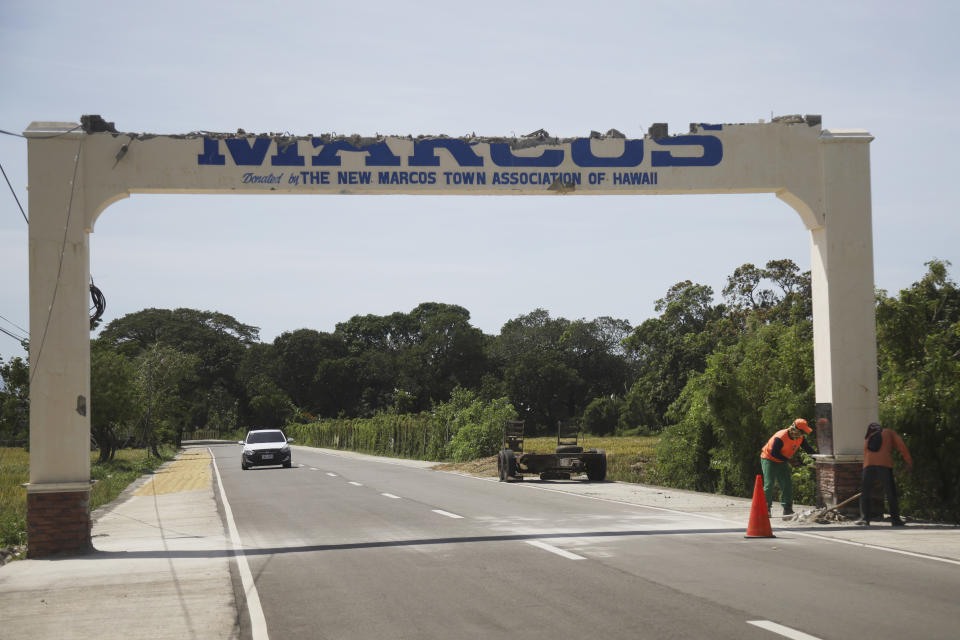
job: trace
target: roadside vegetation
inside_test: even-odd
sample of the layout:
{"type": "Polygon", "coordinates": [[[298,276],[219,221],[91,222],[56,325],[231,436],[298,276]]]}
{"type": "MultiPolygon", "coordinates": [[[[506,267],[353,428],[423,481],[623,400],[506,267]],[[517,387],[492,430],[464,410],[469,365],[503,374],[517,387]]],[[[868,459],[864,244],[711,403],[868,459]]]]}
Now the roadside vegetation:
{"type": "MultiPolygon", "coordinates": [[[[26,534],[26,490],[22,485],[29,482],[29,453],[23,448],[0,447],[0,547],[15,547],[25,544],[26,534]]],[[[152,456],[147,449],[128,449],[116,451],[112,460],[100,462],[96,453],[91,456],[91,479],[96,481],[91,490],[89,507],[92,511],[114,500],[131,483],[142,475],[155,469],[165,462],[173,459],[175,452],[171,447],[163,447],[159,458],[152,456]]]]}
{"type": "MultiPolygon", "coordinates": [[[[712,288],[683,279],[653,303],[653,316],[633,327],[627,320],[609,317],[569,320],[539,308],[507,321],[495,336],[473,328],[467,308],[429,301],[407,312],[354,316],[327,332],[304,328],[283,333],[270,343],[260,342],[258,329],[222,313],[189,309],[147,309],[110,321],[91,342],[91,429],[99,463],[108,463],[126,448],[143,448],[158,458],[161,446],[175,446],[195,432],[238,440],[248,428],[285,428],[299,443],[410,458],[460,462],[489,458],[499,449],[504,419],[525,420],[528,437],[552,438],[558,422],[576,422],[594,445],[609,451],[608,478],[749,497],[759,468],[759,450],[771,434],[801,416],[814,423],[811,277],[790,260],[771,260],[762,267],[745,263],[729,275],[718,301],[712,288]]],[[[878,290],[876,300],[881,422],[901,433],[916,461],[912,475],[899,474],[904,514],[960,523],[960,437],[960,290],[949,275],[949,263],[933,259],[917,282],[895,295],[878,290]]],[[[22,358],[0,363],[0,446],[26,446],[29,370],[22,358]]],[[[796,501],[814,503],[813,470],[795,470],[796,501]]]]}

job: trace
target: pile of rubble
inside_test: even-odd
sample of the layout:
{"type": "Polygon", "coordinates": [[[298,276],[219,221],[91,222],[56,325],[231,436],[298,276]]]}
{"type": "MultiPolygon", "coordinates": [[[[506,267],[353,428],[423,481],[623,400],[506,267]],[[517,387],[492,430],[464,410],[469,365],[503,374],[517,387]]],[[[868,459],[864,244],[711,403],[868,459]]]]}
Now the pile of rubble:
{"type": "Polygon", "coordinates": [[[11,561],[21,558],[26,553],[26,546],[22,545],[17,546],[7,547],[0,547],[0,567],[11,561]]]}
{"type": "Polygon", "coordinates": [[[852,522],[852,520],[846,516],[831,508],[822,508],[820,509],[812,509],[799,513],[784,517],[782,521],[799,524],[827,524],[852,522]]]}

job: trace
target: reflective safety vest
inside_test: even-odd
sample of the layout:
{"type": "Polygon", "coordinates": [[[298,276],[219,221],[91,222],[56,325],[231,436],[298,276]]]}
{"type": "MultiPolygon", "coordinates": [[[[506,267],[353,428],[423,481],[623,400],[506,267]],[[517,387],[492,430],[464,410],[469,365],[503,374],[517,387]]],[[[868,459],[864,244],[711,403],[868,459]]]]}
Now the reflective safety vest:
{"type": "Polygon", "coordinates": [[[775,433],[768,441],[762,450],[761,457],[777,462],[783,462],[772,455],[775,440],[779,438],[783,443],[780,453],[783,457],[788,459],[792,457],[803,441],[803,436],[795,440],[790,438],[788,434],[789,429],[784,429],[775,433]]]}

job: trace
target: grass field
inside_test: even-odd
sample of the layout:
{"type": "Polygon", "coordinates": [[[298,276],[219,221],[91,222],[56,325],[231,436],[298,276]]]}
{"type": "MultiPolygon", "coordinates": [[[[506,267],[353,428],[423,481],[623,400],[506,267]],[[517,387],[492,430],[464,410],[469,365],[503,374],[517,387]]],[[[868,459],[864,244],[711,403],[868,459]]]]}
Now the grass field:
{"type": "MultiPolygon", "coordinates": [[[[23,448],[0,448],[0,547],[20,545],[25,544],[26,532],[26,489],[20,485],[29,482],[29,455],[23,448]]],[[[91,511],[114,500],[128,485],[141,475],[159,467],[162,463],[173,458],[173,450],[163,451],[165,458],[159,459],[149,456],[145,449],[119,450],[113,460],[103,464],[96,462],[99,453],[91,452],[91,478],[97,481],[91,490],[90,503],[91,511]]]]}

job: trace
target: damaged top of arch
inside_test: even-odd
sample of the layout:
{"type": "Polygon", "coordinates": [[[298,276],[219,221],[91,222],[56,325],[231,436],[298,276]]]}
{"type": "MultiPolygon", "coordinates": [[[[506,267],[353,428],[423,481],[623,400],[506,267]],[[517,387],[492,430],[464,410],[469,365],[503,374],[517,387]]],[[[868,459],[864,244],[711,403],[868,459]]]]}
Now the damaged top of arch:
{"type": "MultiPolygon", "coordinates": [[[[274,139],[279,145],[288,145],[297,140],[319,140],[324,143],[335,141],[346,141],[357,146],[364,146],[389,138],[416,140],[428,138],[454,138],[445,134],[432,135],[428,134],[386,135],[377,133],[373,136],[363,136],[359,134],[344,135],[333,132],[318,134],[295,135],[288,132],[250,133],[241,128],[234,132],[215,132],[199,130],[184,134],[165,134],[118,132],[114,122],[107,121],[100,115],[93,114],[81,116],[81,128],[86,134],[107,133],[127,136],[133,139],[147,140],[162,135],[176,139],[186,139],[204,137],[223,139],[241,137],[274,139]]],[[[518,136],[478,136],[475,132],[455,138],[472,143],[507,143],[514,149],[522,149],[545,145],[565,144],[584,137],[592,139],[626,139],[626,135],[613,127],[603,134],[595,130],[590,131],[589,136],[565,137],[552,136],[543,128],[518,136]]],[[[793,115],[775,116],[769,124],[784,125],[804,124],[810,127],[822,125],[821,115],[793,115]]],[[[645,137],[654,140],[670,138],[668,123],[654,123],[648,129],[645,137]]],[[[689,123],[689,135],[722,128],[724,124],[689,123]]],[[[764,124],[762,119],[759,124],[764,124]]]]}

